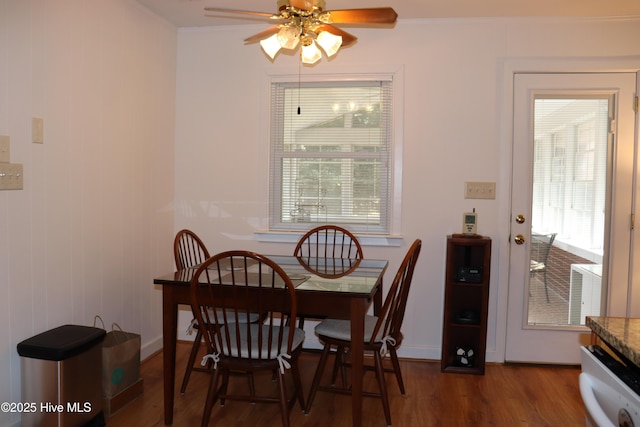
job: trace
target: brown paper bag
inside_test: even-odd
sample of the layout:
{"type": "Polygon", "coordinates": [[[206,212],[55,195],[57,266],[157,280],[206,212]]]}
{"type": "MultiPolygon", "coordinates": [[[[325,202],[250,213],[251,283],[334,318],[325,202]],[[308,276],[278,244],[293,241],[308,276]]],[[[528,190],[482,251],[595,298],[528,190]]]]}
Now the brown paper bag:
{"type": "Polygon", "coordinates": [[[119,325],[114,322],[111,331],[107,332],[102,345],[102,388],[104,397],[113,397],[135,383],[140,378],[140,360],[141,338],[139,334],[123,331],[119,325]]]}

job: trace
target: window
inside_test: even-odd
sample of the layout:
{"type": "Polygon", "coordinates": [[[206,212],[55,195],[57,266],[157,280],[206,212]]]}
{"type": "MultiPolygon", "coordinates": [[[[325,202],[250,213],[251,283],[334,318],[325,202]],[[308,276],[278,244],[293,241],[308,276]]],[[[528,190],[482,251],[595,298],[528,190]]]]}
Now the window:
{"type": "Polygon", "coordinates": [[[392,116],[392,78],[384,79],[353,81],[271,82],[271,115],[269,184],[270,190],[269,224],[272,231],[306,230],[318,223],[331,223],[345,226],[354,232],[376,234],[390,234],[392,210],[392,116]]]}
{"type": "Polygon", "coordinates": [[[606,95],[580,96],[537,95],[535,99],[535,149],[536,159],[534,167],[533,225],[537,230],[558,232],[557,240],[601,255],[604,248],[604,213],[606,209],[607,170],[606,165],[609,147],[609,117],[612,100],[606,95]]]}

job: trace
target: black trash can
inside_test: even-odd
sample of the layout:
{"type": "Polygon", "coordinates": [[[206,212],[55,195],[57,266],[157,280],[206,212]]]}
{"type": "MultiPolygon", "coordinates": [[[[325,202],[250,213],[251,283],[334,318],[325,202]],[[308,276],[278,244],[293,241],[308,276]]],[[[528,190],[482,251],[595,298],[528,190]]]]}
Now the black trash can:
{"type": "Polygon", "coordinates": [[[47,331],[20,342],[17,346],[18,353],[21,357],[21,399],[23,403],[35,404],[34,410],[22,413],[21,422],[23,427],[55,427],[98,427],[106,425],[102,405],[101,372],[102,358],[101,345],[106,333],[105,329],[76,325],[65,325],[47,331]]]}

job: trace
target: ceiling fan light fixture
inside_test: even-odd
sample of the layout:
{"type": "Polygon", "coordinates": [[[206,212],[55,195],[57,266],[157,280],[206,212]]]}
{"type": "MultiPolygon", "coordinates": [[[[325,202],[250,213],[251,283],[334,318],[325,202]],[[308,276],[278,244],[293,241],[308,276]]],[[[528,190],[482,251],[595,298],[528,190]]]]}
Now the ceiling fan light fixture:
{"type": "Polygon", "coordinates": [[[341,46],[342,42],[342,37],[333,34],[327,31],[323,31],[318,34],[316,41],[322,48],[325,52],[328,57],[332,57],[338,51],[341,46]]]}
{"type": "Polygon", "coordinates": [[[304,64],[313,64],[320,60],[322,56],[321,52],[318,48],[314,40],[310,37],[306,37],[303,41],[301,47],[301,59],[304,64]]]}
{"type": "Polygon", "coordinates": [[[272,59],[274,59],[276,55],[279,51],[281,49],[281,45],[278,39],[278,32],[269,37],[260,41],[260,44],[264,52],[272,59]]]}
{"type": "Polygon", "coordinates": [[[282,27],[277,33],[277,37],[280,47],[287,49],[292,50],[296,48],[299,42],[300,36],[299,38],[300,32],[299,28],[295,26],[291,26],[287,25],[282,27]]]}
{"type": "Polygon", "coordinates": [[[277,13],[271,13],[213,7],[204,7],[206,13],[217,13],[246,15],[274,20],[280,22],[267,29],[245,39],[245,45],[259,42],[264,51],[273,61],[281,49],[293,51],[300,47],[301,62],[305,64],[314,64],[320,60],[323,52],[329,57],[335,55],[339,49],[353,45],[357,39],[354,35],[340,29],[335,25],[352,24],[363,26],[383,24],[394,24],[397,19],[397,13],[390,7],[379,7],[352,9],[325,10],[325,0],[276,0],[278,8],[277,13]]]}

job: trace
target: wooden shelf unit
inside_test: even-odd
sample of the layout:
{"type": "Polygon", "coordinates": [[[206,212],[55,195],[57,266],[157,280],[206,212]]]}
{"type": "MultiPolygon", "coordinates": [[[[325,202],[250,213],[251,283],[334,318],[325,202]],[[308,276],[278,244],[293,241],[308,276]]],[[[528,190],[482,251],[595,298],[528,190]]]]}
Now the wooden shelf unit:
{"type": "Polygon", "coordinates": [[[491,254],[491,238],[480,236],[450,235],[447,239],[447,251],[441,366],[441,372],[484,374],[485,367],[487,324],[491,254]],[[467,357],[469,349],[473,349],[473,356],[467,357]]]}

